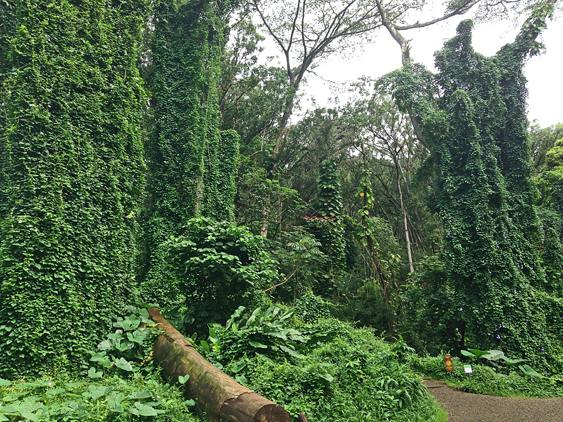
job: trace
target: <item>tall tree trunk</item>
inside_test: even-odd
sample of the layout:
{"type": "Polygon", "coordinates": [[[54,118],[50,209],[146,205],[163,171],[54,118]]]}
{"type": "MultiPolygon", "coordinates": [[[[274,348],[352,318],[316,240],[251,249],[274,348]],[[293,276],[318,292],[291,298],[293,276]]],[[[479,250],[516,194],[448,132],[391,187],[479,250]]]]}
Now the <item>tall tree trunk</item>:
{"type": "Polygon", "coordinates": [[[404,205],[402,190],[401,185],[401,176],[399,167],[397,167],[397,186],[399,194],[400,205],[403,218],[404,230],[408,257],[409,263],[409,268],[411,273],[414,272],[413,260],[412,256],[408,223],[407,213],[406,209],[404,205]]]}

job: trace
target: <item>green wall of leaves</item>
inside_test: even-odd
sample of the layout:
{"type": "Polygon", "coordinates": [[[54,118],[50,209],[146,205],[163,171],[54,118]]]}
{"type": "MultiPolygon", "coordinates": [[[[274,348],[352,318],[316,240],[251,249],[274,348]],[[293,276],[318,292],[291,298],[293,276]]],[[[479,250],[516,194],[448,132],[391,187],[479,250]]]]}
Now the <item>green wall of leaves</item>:
{"type": "Polygon", "coordinates": [[[143,216],[144,238],[144,252],[141,278],[147,299],[164,303],[172,300],[162,272],[163,250],[158,246],[171,237],[182,234],[182,227],[190,218],[204,216],[220,221],[234,221],[235,174],[238,157],[239,136],[233,131],[218,131],[219,113],[217,91],[220,75],[220,61],[225,42],[225,14],[228,3],[194,0],[180,2],[169,0],[160,0],[154,4],[154,31],[151,50],[154,72],[152,105],[154,112],[154,128],[147,142],[147,152],[149,173],[147,189],[148,195],[147,207],[143,216]]]}
{"type": "Polygon", "coordinates": [[[110,316],[124,300],[133,277],[133,260],[135,253],[135,215],[144,180],[143,148],[140,136],[144,94],[136,66],[143,27],[148,11],[148,0],[103,1],[99,0],[10,0],[0,2],[0,188],[0,377],[33,374],[46,367],[78,360],[107,332],[110,316]]]}
{"type": "Polygon", "coordinates": [[[535,187],[531,179],[530,153],[527,141],[526,97],[527,93],[523,67],[529,55],[537,53],[541,47],[534,39],[545,26],[545,19],[552,13],[552,6],[544,4],[537,7],[513,44],[506,45],[493,57],[487,58],[475,52],[471,46],[472,21],[463,21],[458,27],[457,36],[446,42],[443,50],[436,53],[437,76],[416,65],[408,65],[389,79],[395,88],[395,95],[404,109],[409,109],[422,121],[424,134],[439,165],[433,201],[445,228],[443,261],[455,288],[454,303],[458,313],[460,335],[464,340],[468,338],[473,346],[486,349],[500,348],[514,352],[532,360],[543,360],[544,353],[548,353],[552,343],[546,334],[546,322],[535,293],[545,287],[545,277],[539,261],[540,227],[533,205],[535,187]]]}

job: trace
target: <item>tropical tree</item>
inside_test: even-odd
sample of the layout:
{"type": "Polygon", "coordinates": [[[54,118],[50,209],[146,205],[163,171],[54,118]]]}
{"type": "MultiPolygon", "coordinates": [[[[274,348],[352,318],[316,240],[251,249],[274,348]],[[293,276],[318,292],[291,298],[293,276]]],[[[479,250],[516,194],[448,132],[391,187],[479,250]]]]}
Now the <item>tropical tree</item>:
{"type": "Polygon", "coordinates": [[[444,226],[444,258],[449,277],[454,283],[459,309],[463,316],[460,330],[463,340],[469,335],[474,344],[487,348],[502,347],[525,355],[532,359],[541,359],[541,349],[550,347],[544,320],[538,312],[534,291],[543,287],[544,281],[538,255],[539,226],[533,203],[535,189],[531,177],[530,155],[527,141],[525,104],[526,90],[522,68],[528,56],[538,53],[540,46],[535,40],[553,9],[551,4],[542,4],[534,10],[514,42],[503,47],[494,58],[486,58],[473,51],[471,44],[472,21],[464,21],[459,25],[457,36],[447,42],[442,50],[435,55],[439,74],[434,76],[420,66],[412,64],[407,60],[404,68],[386,79],[395,89],[394,95],[403,110],[408,110],[420,129],[416,133],[429,147],[439,166],[435,192],[437,208],[444,226]]]}

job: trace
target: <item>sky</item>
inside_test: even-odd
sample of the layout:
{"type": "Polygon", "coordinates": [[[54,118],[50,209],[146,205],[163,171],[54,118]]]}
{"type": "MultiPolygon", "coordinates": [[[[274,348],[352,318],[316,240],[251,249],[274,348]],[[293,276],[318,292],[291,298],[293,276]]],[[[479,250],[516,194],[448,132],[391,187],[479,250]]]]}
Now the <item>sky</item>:
{"type": "MultiPolygon", "coordinates": [[[[363,75],[375,78],[401,67],[401,52],[398,45],[387,32],[381,31],[369,46],[346,58],[334,57],[320,65],[315,71],[318,76],[309,75],[307,85],[303,91],[308,93],[303,100],[302,105],[303,109],[311,107],[313,96],[317,106],[330,106],[335,104],[331,100],[338,94],[340,105],[348,99],[346,93],[337,93],[335,86],[325,81],[340,82],[353,81],[363,75]]],[[[556,20],[548,22],[548,28],[543,31],[539,39],[546,47],[543,54],[531,58],[526,65],[525,72],[528,82],[529,99],[528,104],[528,117],[531,122],[536,120],[540,127],[545,127],[563,122],[563,17],[560,13],[556,20]]],[[[428,68],[433,69],[433,53],[442,48],[444,41],[454,36],[457,25],[465,16],[419,30],[402,31],[404,37],[411,40],[411,57],[416,61],[425,64],[428,68]]],[[[488,56],[494,55],[505,44],[513,41],[519,29],[507,20],[493,23],[475,25],[473,43],[475,51],[488,56]]]]}

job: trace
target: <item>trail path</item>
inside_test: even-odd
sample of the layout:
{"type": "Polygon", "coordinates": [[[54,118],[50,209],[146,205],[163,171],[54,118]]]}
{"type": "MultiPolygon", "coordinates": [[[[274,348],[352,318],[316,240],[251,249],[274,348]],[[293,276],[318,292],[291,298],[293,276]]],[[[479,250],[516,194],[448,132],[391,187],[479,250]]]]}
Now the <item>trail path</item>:
{"type": "Polygon", "coordinates": [[[547,399],[525,399],[497,397],[461,392],[448,387],[444,382],[435,380],[427,380],[423,383],[428,387],[428,391],[443,405],[450,416],[449,422],[563,422],[563,398],[547,399]]]}

